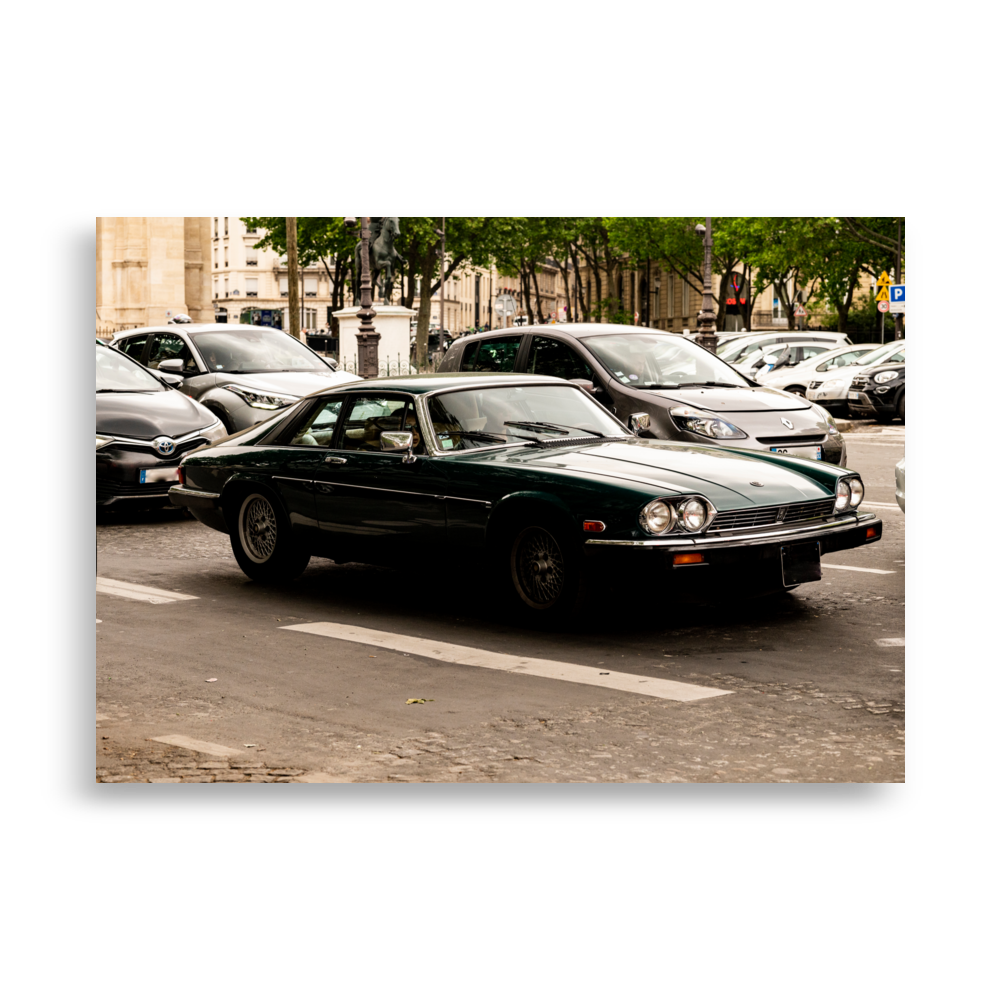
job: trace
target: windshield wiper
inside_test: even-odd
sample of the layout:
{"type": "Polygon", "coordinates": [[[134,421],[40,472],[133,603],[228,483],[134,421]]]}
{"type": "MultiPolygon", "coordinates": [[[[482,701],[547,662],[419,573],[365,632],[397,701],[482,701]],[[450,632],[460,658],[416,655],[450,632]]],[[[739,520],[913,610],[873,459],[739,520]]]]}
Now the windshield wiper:
{"type": "Polygon", "coordinates": [[[717,387],[727,387],[736,388],[741,386],[730,383],[711,381],[705,381],[701,382],[693,382],[680,383],[674,386],[678,388],[708,386],[717,387]]]}
{"type": "Polygon", "coordinates": [[[131,389],[101,388],[96,390],[97,393],[127,393],[160,391],[156,388],[140,389],[139,388],[131,389]]]}
{"type": "Polygon", "coordinates": [[[442,438],[446,438],[465,437],[476,440],[492,441],[506,444],[513,443],[507,440],[508,437],[514,437],[529,443],[538,443],[538,439],[521,435],[499,435],[481,431],[464,430],[459,432],[450,432],[449,433],[437,435],[442,438]]]}
{"type": "Polygon", "coordinates": [[[564,436],[568,435],[569,430],[579,431],[597,437],[606,437],[600,432],[581,427],[570,425],[539,421],[505,421],[503,425],[529,430],[539,428],[546,431],[553,431],[564,436]]]}

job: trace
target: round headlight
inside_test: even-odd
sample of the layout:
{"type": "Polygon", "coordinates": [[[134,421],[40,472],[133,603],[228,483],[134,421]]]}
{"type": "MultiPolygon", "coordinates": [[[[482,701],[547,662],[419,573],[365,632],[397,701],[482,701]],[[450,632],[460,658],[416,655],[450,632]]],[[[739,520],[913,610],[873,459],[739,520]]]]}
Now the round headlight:
{"type": "Polygon", "coordinates": [[[691,531],[698,531],[704,526],[706,519],[707,511],[704,503],[696,499],[692,499],[684,503],[680,509],[681,516],[685,529],[691,531]]]}
{"type": "Polygon", "coordinates": [[[864,495],[864,487],[860,478],[855,477],[849,481],[850,493],[850,506],[853,508],[859,506],[863,499],[864,495]]]}
{"type": "Polygon", "coordinates": [[[836,492],[835,510],[840,511],[846,509],[851,499],[851,488],[846,480],[840,480],[837,485],[836,492]]]}
{"type": "Polygon", "coordinates": [[[874,377],[874,382],[881,384],[887,383],[898,378],[899,373],[896,371],[889,371],[876,374],[874,377]]]}
{"type": "Polygon", "coordinates": [[[645,530],[653,534],[662,534],[668,531],[673,527],[676,517],[675,512],[672,506],[660,500],[655,500],[646,505],[639,514],[640,523],[645,530]]]}

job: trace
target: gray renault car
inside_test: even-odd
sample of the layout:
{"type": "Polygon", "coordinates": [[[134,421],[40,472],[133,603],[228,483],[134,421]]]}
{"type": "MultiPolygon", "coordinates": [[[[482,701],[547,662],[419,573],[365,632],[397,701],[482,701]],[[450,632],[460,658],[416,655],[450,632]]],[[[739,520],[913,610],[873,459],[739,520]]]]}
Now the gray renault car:
{"type": "Polygon", "coordinates": [[[157,373],[180,376],[183,380],[179,388],[213,412],[222,422],[229,433],[251,427],[312,392],[359,380],[358,376],[336,370],[331,363],[283,331],[266,327],[238,324],[205,324],[182,323],[123,331],[114,338],[111,345],[157,373]]]}
{"type": "Polygon", "coordinates": [[[651,425],[643,435],[668,440],[763,450],[844,465],[847,459],[845,442],[826,409],[801,397],[758,384],[694,342],[680,335],[638,326],[582,323],[524,327],[468,336],[456,341],[442,359],[439,372],[513,372],[557,376],[579,383],[623,422],[635,413],[648,413],[651,425]]]}

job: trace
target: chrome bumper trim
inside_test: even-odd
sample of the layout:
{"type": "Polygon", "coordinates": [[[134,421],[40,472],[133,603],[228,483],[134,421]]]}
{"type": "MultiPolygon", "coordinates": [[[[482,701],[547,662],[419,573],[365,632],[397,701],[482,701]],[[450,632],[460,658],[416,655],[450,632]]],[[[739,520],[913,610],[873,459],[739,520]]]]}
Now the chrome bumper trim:
{"type": "Polygon", "coordinates": [[[218,500],[221,494],[197,490],[187,487],[178,485],[170,488],[167,495],[176,495],[180,497],[188,497],[218,500]]]}
{"type": "Polygon", "coordinates": [[[841,531],[853,529],[864,523],[877,519],[875,514],[856,515],[849,520],[845,519],[818,525],[810,525],[749,535],[734,535],[722,537],[653,539],[645,540],[618,540],[588,539],[584,544],[629,547],[666,549],[678,549],[731,547],[764,543],[771,541],[782,541],[792,538],[800,538],[821,537],[841,531]]]}

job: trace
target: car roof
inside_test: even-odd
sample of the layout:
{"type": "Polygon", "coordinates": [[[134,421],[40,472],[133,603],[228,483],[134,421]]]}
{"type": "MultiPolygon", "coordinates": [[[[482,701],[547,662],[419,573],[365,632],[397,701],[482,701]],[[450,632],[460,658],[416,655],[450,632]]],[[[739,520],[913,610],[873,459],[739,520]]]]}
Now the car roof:
{"type": "MultiPolygon", "coordinates": [[[[116,340],[128,336],[132,336],[145,333],[162,332],[176,333],[181,331],[189,333],[220,332],[247,330],[276,329],[269,327],[247,324],[186,323],[182,324],[168,324],[136,328],[119,332],[115,336],[116,340]]],[[[277,329],[276,332],[286,332],[277,329]]]]}
{"type": "Polygon", "coordinates": [[[562,333],[578,338],[603,335],[620,335],[624,333],[647,334],[656,334],[683,339],[681,334],[654,328],[619,324],[591,323],[561,323],[529,326],[520,326],[484,332],[459,338],[456,342],[468,343],[473,340],[492,338],[501,335],[520,335],[526,333],[544,334],[548,335],[562,333]]]}
{"type": "Polygon", "coordinates": [[[453,373],[428,373],[383,377],[352,383],[337,385],[313,394],[320,395],[344,391],[366,391],[373,388],[385,391],[402,391],[415,394],[424,394],[442,389],[487,387],[508,384],[544,384],[567,385],[567,380],[550,376],[509,373],[493,373],[457,372],[453,373]]]}

